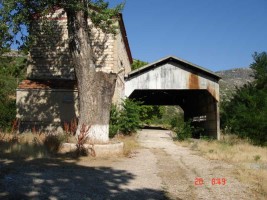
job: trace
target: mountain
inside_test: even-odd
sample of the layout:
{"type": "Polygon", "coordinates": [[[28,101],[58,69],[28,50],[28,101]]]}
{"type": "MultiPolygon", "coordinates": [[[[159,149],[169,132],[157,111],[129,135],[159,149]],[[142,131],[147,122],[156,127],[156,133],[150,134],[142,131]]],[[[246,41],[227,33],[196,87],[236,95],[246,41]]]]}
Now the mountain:
{"type": "Polygon", "coordinates": [[[219,82],[220,88],[220,95],[221,101],[228,100],[231,96],[237,87],[240,87],[249,82],[253,81],[253,77],[252,76],[253,72],[251,68],[234,68],[236,69],[225,70],[216,72],[216,74],[220,76],[222,78],[219,82]]]}

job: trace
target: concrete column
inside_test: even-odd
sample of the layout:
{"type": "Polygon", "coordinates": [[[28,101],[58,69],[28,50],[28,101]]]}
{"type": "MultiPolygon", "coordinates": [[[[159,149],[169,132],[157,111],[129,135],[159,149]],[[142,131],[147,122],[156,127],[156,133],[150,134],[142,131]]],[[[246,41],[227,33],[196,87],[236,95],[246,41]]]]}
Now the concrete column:
{"type": "Polygon", "coordinates": [[[195,98],[188,99],[183,109],[184,109],[184,117],[185,121],[186,121],[195,117],[206,116],[206,120],[204,121],[198,121],[192,122],[193,125],[204,129],[203,134],[217,139],[220,139],[220,128],[219,113],[219,109],[218,102],[208,93],[202,93],[197,96],[193,97],[195,98]]]}

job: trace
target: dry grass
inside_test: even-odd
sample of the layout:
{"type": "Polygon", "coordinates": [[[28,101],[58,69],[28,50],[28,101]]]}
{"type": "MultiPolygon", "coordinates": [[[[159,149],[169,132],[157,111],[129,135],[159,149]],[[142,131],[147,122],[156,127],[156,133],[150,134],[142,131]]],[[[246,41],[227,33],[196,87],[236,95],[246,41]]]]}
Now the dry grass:
{"type": "Polygon", "coordinates": [[[59,140],[63,139],[58,137],[54,140],[50,140],[51,136],[43,133],[36,134],[30,133],[17,134],[7,133],[0,133],[0,156],[2,155],[6,157],[13,158],[25,158],[29,159],[38,158],[47,158],[51,156],[51,153],[57,153],[51,151],[51,148],[54,149],[54,146],[59,144],[59,140]]]}
{"type": "Polygon", "coordinates": [[[30,133],[24,134],[23,134],[22,134],[0,133],[1,137],[0,142],[0,154],[4,154],[4,155],[9,157],[10,158],[38,158],[45,157],[47,156],[47,152],[46,152],[44,147],[41,145],[43,137],[43,136],[36,135],[36,136],[30,133]]]}
{"type": "MultiPolygon", "coordinates": [[[[52,153],[57,153],[58,149],[59,141],[54,139],[58,139],[62,142],[66,142],[77,143],[77,139],[73,136],[64,137],[62,135],[56,138],[52,137],[48,137],[48,135],[44,133],[28,133],[18,134],[4,133],[0,133],[0,155],[7,156],[10,158],[25,158],[29,159],[38,158],[46,158],[51,157],[52,153]]],[[[123,152],[124,156],[129,157],[132,155],[139,146],[138,141],[137,143],[136,135],[133,134],[132,136],[126,136],[120,135],[110,141],[120,141],[124,143],[124,148],[123,152]]]]}
{"type": "Polygon", "coordinates": [[[123,152],[124,156],[129,157],[131,157],[131,153],[132,154],[134,153],[136,149],[140,148],[140,146],[138,142],[135,134],[134,134],[130,136],[118,135],[116,136],[115,140],[118,140],[124,143],[124,147],[123,152]]]}
{"type": "Polygon", "coordinates": [[[220,160],[225,161],[236,166],[236,170],[232,173],[242,182],[251,184],[256,192],[267,196],[267,147],[263,147],[255,146],[251,145],[248,141],[240,139],[235,136],[231,135],[223,135],[221,141],[211,140],[212,141],[203,140],[195,140],[188,141],[178,142],[179,145],[184,146],[190,147],[191,149],[199,151],[201,155],[209,159],[214,160],[220,160]]]}

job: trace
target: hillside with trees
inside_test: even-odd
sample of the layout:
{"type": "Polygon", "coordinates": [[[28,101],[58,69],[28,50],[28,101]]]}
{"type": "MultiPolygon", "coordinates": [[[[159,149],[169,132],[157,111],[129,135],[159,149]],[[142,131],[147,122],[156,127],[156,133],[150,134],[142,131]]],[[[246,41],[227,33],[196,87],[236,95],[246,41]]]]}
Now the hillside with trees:
{"type": "Polygon", "coordinates": [[[235,69],[224,70],[216,72],[216,74],[222,78],[219,82],[220,88],[220,97],[221,101],[228,100],[232,96],[236,89],[237,88],[241,87],[245,84],[249,82],[253,81],[253,72],[251,68],[233,68],[235,69]]]}

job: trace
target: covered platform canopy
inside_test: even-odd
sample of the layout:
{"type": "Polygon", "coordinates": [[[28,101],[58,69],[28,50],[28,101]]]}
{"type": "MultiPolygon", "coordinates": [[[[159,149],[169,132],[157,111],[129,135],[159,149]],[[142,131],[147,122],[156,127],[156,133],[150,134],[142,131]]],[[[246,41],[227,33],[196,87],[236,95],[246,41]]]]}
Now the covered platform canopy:
{"type": "Polygon", "coordinates": [[[126,78],[125,91],[126,97],[132,98],[143,101],[147,105],[179,105],[184,111],[185,122],[191,118],[193,125],[203,128],[203,134],[219,139],[220,135],[219,105],[219,83],[220,77],[214,73],[204,68],[179,58],[173,56],[169,56],[160,60],[133,71],[129,73],[126,78]]]}

